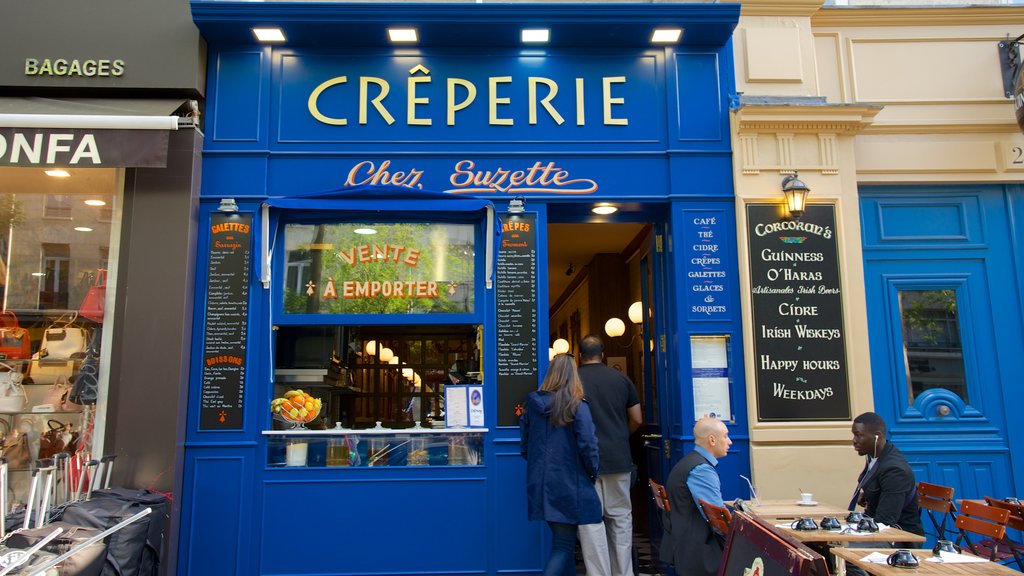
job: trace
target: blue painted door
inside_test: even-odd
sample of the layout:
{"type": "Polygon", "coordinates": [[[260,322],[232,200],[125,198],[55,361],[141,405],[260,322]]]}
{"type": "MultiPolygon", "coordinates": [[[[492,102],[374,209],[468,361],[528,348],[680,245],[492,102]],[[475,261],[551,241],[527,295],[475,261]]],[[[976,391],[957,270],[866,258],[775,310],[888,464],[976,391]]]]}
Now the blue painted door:
{"type": "Polygon", "coordinates": [[[888,422],[890,439],[905,453],[918,479],[955,488],[954,498],[1001,497],[1022,494],[1022,426],[1019,414],[1022,366],[1022,330],[1019,262],[1013,249],[1020,240],[1013,226],[1012,189],[999,186],[947,187],[867,187],[861,189],[861,221],[874,409],[888,422]]]}

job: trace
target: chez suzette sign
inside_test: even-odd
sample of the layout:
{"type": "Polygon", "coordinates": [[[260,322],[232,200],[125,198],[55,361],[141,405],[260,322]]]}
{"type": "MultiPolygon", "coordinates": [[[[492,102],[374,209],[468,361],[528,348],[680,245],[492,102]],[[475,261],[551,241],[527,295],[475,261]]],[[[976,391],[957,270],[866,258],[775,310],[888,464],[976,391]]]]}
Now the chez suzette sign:
{"type": "MultiPolygon", "coordinates": [[[[535,161],[532,165],[512,169],[501,167],[489,170],[479,170],[473,160],[461,160],[456,162],[448,180],[450,187],[444,191],[456,193],[479,193],[498,192],[510,194],[539,193],[572,194],[592,194],[599,188],[594,180],[583,178],[573,178],[568,170],[559,167],[553,162],[535,161]]],[[[421,189],[424,171],[414,168],[394,170],[390,160],[384,160],[378,165],[371,161],[361,161],[349,169],[344,185],[395,185],[421,189]]]]}

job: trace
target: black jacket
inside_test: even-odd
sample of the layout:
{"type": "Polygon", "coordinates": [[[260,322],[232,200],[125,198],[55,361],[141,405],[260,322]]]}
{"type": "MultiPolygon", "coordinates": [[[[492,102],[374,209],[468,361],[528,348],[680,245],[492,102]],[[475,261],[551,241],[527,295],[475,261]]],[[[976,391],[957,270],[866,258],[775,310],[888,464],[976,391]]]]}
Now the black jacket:
{"type": "Polygon", "coordinates": [[[866,503],[865,514],[882,523],[919,535],[924,534],[917,502],[916,483],[914,474],[902,452],[891,443],[886,443],[873,467],[869,471],[867,463],[858,478],[866,503]]]}

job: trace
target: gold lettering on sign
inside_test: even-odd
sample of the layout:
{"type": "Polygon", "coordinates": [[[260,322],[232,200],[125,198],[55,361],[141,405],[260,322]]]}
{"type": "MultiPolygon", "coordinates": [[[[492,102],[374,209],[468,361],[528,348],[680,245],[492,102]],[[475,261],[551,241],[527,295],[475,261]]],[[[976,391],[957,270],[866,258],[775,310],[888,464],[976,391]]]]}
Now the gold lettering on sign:
{"type": "Polygon", "coordinates": [[[407,121],[407,125],[419,125],[428,126],[432,124],[432,119],[417,118],[415,111],[417,105],[425,105],[429,104],[429,98],[423,97],[417,97],[417,85],[425,83],[429,84],[432,80],[429,76],[429,72],[423,66],[418,66],[410,70],[410,76],[408,80],[407,121]],[[422,71],[428,76],[424,77],[416,77],[412,75],[418,71],[422,71]]]}
{"type": "Polygon", "coordinates": [[[342,126],[347,124],[347,119],[343,118],[331,118],[324,115],[318,110],[317,102],[320,96],[326,89],[336,85],[346,83],[347,81],[347,76],[341,76],[327,80],[316,87],[309,97],[307,103],[308,110],[314,118],[323,123],[330,125],[342,126]]]}
{"type": "Polygon", "coordinates": [[[466,108],[475,100],[477,92],[476,86],[471,82],[467,80],[459,78],[449,78],[447,84],[447,125],[451,126],[455,126],[455,113],[466,108]],[[467,92],[466,98],[459,103],[455,103],[455,86],[460,86],[465,88],[467,92]]]}
{"type": "Polygon", "coordinates": [[[497,113],[497,107],[499,104],[504,105],[510,104],[510,97],[500,98],[497,96],[498,84],[508,84],[512,82],[512,76],[503,76],[499,77],[489,77],[489,123],[492,125],[513,125],[513,119],[509,118],[498,118],[497,113]]]}
{"type": "Polygon", "coordinates": [[[628,119],[622,118],[612,118],[612,105],[620,105],[624,104],[624,98],[614,98],[611,96],[612,84],[623,83],[627,82],[625,76],[620,76],[616,77],[603,77],[603,93],[604,125],[628,125],[628,119]]]}
{"type": "Polygon", "coordinates": [[[558,87],[556,82],[548,78],[540,77],[529,77],[528,82],[529,118],[529,124],[534,125],[537,123],[537,84],[544,84],[548,89],[548,94],[539,102],[544,108],[555,122],[559,125],[564,124],[564,119],[549,102],[558,94],[558,87]]]}
{"type": "Polygon", "coordinates": [[[382,104],[383,99],[387,96],[390,90],[390,85],[386,80],[376,77],[360,77],[359,108],[359,123],[364,126],[367,122],[367,102],[368,86],[371,82],[379,87],[378,94],[370,102],[381,117],[386,121],[388,125],[394,124],[395,120],[382,104]]]}

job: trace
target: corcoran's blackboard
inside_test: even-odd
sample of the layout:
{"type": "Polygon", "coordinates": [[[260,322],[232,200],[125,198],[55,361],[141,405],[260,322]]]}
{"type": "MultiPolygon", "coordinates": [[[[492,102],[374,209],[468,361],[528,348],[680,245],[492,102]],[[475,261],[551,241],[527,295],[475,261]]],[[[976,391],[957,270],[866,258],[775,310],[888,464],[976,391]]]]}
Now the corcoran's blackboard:
{"type": "Polygon", "coordinates": [[[209,244],[205,327],[199,426],[201,430],[242,429],[242,410],[244,401],[246,341],[248,320],[249,279],[250,275],[252,216],[247,214],[216,214],[211,217],[209,244]]]}
{"type": "Polygon", "coordinates": [[[840,276],[835,221],[835,207],[831,204],[809,204],[799,221],[785,218],[780,205],[751,204],[747,207],[753,314],[754,368],[760,421],[824,420],[847,420],[851,418],[840,276]]]}
{"type": "Polygon", "coordinates": [[[537,281],[536,218],[533,214],[505,215],[497,264],[496,283],[497,325],[498,426],[517,426],[526,395],[537,388],[537,281]]]}

